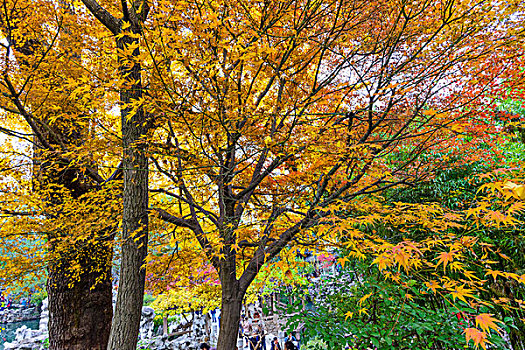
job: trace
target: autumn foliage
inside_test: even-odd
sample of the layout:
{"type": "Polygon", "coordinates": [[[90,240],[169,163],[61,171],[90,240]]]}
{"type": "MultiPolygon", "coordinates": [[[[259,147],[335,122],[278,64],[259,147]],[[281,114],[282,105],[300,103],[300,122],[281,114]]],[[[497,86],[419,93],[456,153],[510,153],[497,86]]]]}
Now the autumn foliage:
{"type": "MultiPolygon", "coordinates": [[[[35,15],[20,21],[18,16],[3,14],[3,35],[32,48],[40,44],[38,54],[20,51],[12,58],[12,44],[5,45],[0,62],[3,117],[0,131],[7,135],[2,148],[2,204],[3,276],[10,279],[26,274],[29,268],[59,260],[84,242],[119,243],[116,223],[120,218],[120,181],[121,127],[140,114],[144,133],[125,146],[146,148],[149,159],[150,242],[147,263],[149,288],[157,294],[194,291],[217,298],[220,291],[223,314],[218,349],[234,348],[241,303],[259,272],[274,263],[283,265],[288,256],[312,248],[338,247],[351,252],[338,262],[371,256],[386,278],[403,283],[403,276],[419,275],[422,288],[455,301],[484,303],[477,291],[484,289],[484,274],[524,282],[516,272],[490,270],[490,258],[499,250],[462,231],[467,219],[478,225],[522,225],[518,215],[523,209],[523,182],[519,178],[482,187],[491,196],[465,212],[449,210],[438,203],[390,203],[382,196],[393,188],[416,185],[433,177],[440,170],[481,159],[498,164],[505,157],[497,151],[503,140],[493,112],[496,98],[522,84],[515,63],[522,59],[522,3],[518,1],[322,1],[302,0],[136,1],[132,3],[108,1],[65,4],[43,1],[18,3],[5,0],[5,9],[35,9],[35,15]],[[70,183],[91,187],[77,196],[74,188],[55,187],[30,175],[39,159],[47,160],[50,168],[72,176],[70,183]],[[403,235],[414,230],[425,233],[425,238],[393,240],[376,232],[378,223],[403,235]],[[61,137],[39,137],[56,131],[83,136],[66,144],[61,137]],[[126,111],[121,120],[115,117],[115,108],[126,111]],[[124,100],[123,91],[136,94],[124,100]],[[54,237],[47,232],[68,232],[54,237]]],[[[464,335],[484,347],[491,329],[498,328],[491,315],[481,313],[464,335]]],[[[73,277],[83,264],[70,264],[73,277]]]]}

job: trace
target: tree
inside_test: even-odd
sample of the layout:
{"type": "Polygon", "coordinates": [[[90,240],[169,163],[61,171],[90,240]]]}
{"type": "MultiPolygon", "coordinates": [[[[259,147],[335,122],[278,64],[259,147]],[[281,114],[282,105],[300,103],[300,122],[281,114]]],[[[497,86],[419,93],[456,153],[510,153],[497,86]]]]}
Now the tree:
{"type": "MultiPolygon", "coordinates": [[[[117,310],[109,347],[134,348],[144,274],[143,265],[147,241],[147,155],[155,167],[151,175],[152,211],[165,225],[155,223],[163,232],[174,236],[174,241],[188,237],[186,244],[198,245],[191,253],[213,265],[221,284],[222,319],[218,348],[224,350],[235,347],[242,300],[263,265],[279,255],[283,256],[288,246],[306,247],[324,237],[337,242],[337,234],[353,235],[356,223],[340,215],[366,206],[369,197],[401,184],[416,184],[448,161],[427,156],[429,152],[451,147],[460,136],[469,135],[483,117],[484,96],[508,68],[505,60],[513,57],[523,38],[519,36],[521,3],[495,4],[489,1],[452,0],[439,3],[423,1],[269,1],[192,1],[120,2],[83,0],[85,7],[71,15],[75,24],[67,28],[72,33],[91,31],[76,43],[85,52],[104,50],[103,59],[89,55],[81,61],[87,77],[103,87],[98,96],[90,90],[81,93],[88,98],[100,98],[101,111],[116,106],[112,88],[119,90],[124,150],[123,266],[117,310]],[[112,71],[116,79],[107,78],[112,71]]],[[[72,91],[91,84],[73,79],[72,91]]],[[[47,29],[54,20],[48,15],[41,27],[47,29]]],[[[458,144],[458,152],[469,148],[467,142],[458,144]]]]}
{"type": "MultiPolygon", "coordinates": [[[[120,171],[113,171],[116,164],[110,148],[99,146],[112,144],[110,133],[100,137],[100,130],[113,122],[113,117],[104,113],[111,96],[100,103],[92,100],[92,88],[100,89],[100,81],[91,84],[84,69],[93,69],[97,62],[91,61],[83,67],[80,63],[100,54],[95,48],[91,52],[79,50],[79,42],[97,40],[76,25],[73,9],[64,4],[57,6],[51,2],[3,1],[0,17],[2,35],[7,39],[2,46],[2,78],[0,83],[2,116],[1,131],[4,135],[2,149],[2,226],[0,231],[3,242],[2,251],[2,279],[6,284],[29,274],[43,274],[47,266],[47,288],[50,314],[49,331],[51,349],[106,349],[112,315],[112,295],[111,272],[113,252],[112,240],[117,228],[120,209],[117,200],[120,171]],[[111,166],[110,170],[98,167],[111,166]]],[[[104,79],[105,73],[99,70],[98,79],[104,79]]]]}
{"type": "MultiPolygon", "coordinates": [[[[152,191],[172,200],[158,200],[154,207],[160,219],[175,226],[175,241],[191,234],[202,254],[217,270],[222,289],[222,314],[218,350],[226,350],[235,347],[242,299],[263,265],[278,255],[290,244],[308,245],[326,235],[351,234],[355,226],[337,219],[340,212],[355,210],[365,197],[402,184],[414,184],[432,174],[434,169],[446,166],[446,160],[424,156],[430,152],[449,147],[483,120],[482,108],[484,95],[506,68],[501,59],[514,55],[514,44],[520,39],[514,30],[518,24],[510,14],[520,6],[516,3],[503,11],[490,2],[448,1],[442,3],[412,2],[227,1],[215,2],[159,2],[152,6],[143,39],[149,54],[144,67],[148,77],[148,100],[159,128],[150,140],[152,157],[158,178],[152,191]]],[[[466,141],[457,151],[469,149],[466,141]]]]}
{"type": "Polygon", "coordinates": [[[123,191],[122,236],[122,256],[119,287],[115,314],[112,324],[108,348],[121,350],[135,349],[139,330],[144,291],[145,275],[144,265],[147,253],[148,235],[148,166],[147,145],[142,139],[149,129],[149,117],[142,104],[143,94],[139,45],[143,23],[148,15],[148,1],[135,1],[128,5],[127,1],[121,1],[123,20],[115,17],[94,0],[82,0],[86,7],[116,38],[116,50],[118,54],[118,75],[121,80],[119,85],[123,151],[122,165],[124,182],[123,191]]]}
{"type": "MultiPolygon", "coordinates": [[[[412,300],[430,312],[437,309],[448,310],[444,315],[450,321],[440,322],[448,328],[439,332],[439,342],[451,339],[450,332],[456,333],[456,338],[464,328],[467,342],[471,336],[476,346],[485,346],[490,332],[478,324],[486,320],[489,312],[499,318],[498,328],[506,330],[514,349],[521,349],[522,308],[521,303],[523,288],[520,278],[523,264],[522,249],[523,242],[519,238],[523,223],[521,212],[523,204],[519,202],[519,185],[501,182],[493,184],[492,176],[510,178],[511,169],[518,169],[513,162],[523,157],[510,151],[517,145],[505,141],[509,139],[494,128],[494,133],[500,134],[499,141],[493,148],[487,148],[483,142],[478,144],[479,149],[472,149],[473,157],[451,155],[449,167],[436,173],[434,177],[411,188],[399,188],[388,191],[379,201],[391,204],[377,203],[372,215],[367,207],[361,207],[354,220],[361,225],[366,225],[358,239],[348,238],[347,246],[353,248],[351,254],[359,252],[361,258],[367,261],[363,279],[367,284],[381,276],[383,287],[374,290],[361,291],[357,295],[368,295],[365,304],[353,305],[349,313],[358,319],[356,323],[353,319],[347,324],[354,328],[364,321],[377,320],[372,314],[383,316],[386,311],[376,305],[391,302],[383,297],[392,286],[410,295],[410,302],[399,297],[393,305],[404,305],[394,316],[401,320],[412,307],[412,300]],[[500,187],[504,194],[486,192],[482,189],[500,187]],[[456,314],[464,327],[450,328],[452,322],[457,322],[456,314]],[[478,160],[477,154],[490,154],[478,160]]],[[[428,341],[429,333],[418,331],[418,341],[428,341]]],[[[491,343],[501,342],[501,337],[493,332],[489,339],[491,343]]],[[[395,329],[397,336],[409,330],[405,322],[399,322],[405,326],[401,329],[395,329]]],[[[434,154],[442,158],[446,154],[434,154]]],[[[512,181],[522,182],[519,177],[512,181]]],[[[334,309],[341,308],[334,303],[334,309]]]]}
{"type": "MultiPolygon", "coordinates": [[[[40,178],[37,189],[48,207],[43,214],[54,217],[55,221],[67,219],[68,225],[57,223],[56,228],[64,231],[66,226],[72,229],[70,220],[85,216],[80,210],[97,211],[91,206],[96,204],[90,196],[102,201],[103,205],[113,209],[114,192],[108,191],[107,198],[93,193],[107,190],[108,183],[123,176],[123,235],[120,289],[117,305],[109,347],[118,349],[135,348],[141,312],[145,271],[141,268],[147,252],[148,165],[145,144],[139,141],[149,127],[142,106],[132,106],[141,100],[140,64],[133,64],[139,51],[136,48],[141,23],[147,16],[147,9],[134,3],[129,8],[123,3],[123,20],[114,18],[96,2],[85,1],[86,7],[116,36],[116,40],[108,43],[105,31],[98,25],[92,26],[92,20],[76,5],[43,3],[5,3],[4,31],[9,42],[4,55],[6,72],[4,96],[11,100],[4,105],[6,112],[16,115],[12,124],[2,130],[12,136],[28,136],[15,130],[24,127],[18,120],[24,120],[30,127],[39,148],[34,159],[40,163],[38,170],[40,178]],[[96,143],[88,138],[103,130],[104,135],[115,141],[115,130],[101,122],[97,112],[105,116],[116,103],[112,90],[116,85],[120,93],[123,157],[117,171],[105,178],[97,172],[96,155],[89,155],[96,143]],[[116,60],[100,65],[99,58],[112,51],[116,60]],[[20,25],[20,18],[29,19],[30,11],[35,9],[42,5],[33,20],[20,25]],[[115,72],[114,68],[118,69],[117,79],[108,78],[106,72],[115,72]],[[18,56],[16,62],[10,62],[12,49],[18,56]],[[11,68],[16,75],[16,84],[10,81],[11,68]],[[64,67],[63,56],[69,65],[63,73],[59,69],[64,67]],[[87,33],[90,27],[98,27],[97,31],[87,33]],[[97,59],[89,54],[98,51],[97,59]],[[92,101],[103,97],[99,104],[92,101]],[[124,21],[131,21],[127,28],[124,21]]],[[[111,213],[111,226],[107,220],[100,220],[100,224],[107,224],[98,232],[92,232],[87,228],[78,236],[50,233],[46,238],[50,254],[44,255],[49,267],[48,289],[50,297],[50,348],[106,348],[112,311],[111,302],[112,291],[111,276],[112,246],[116,228],[115,213],[111,213]],[[87,295],[94,295],[101,287],[105,296],[85,305],[87,295]]],[[[37,215],[38,211],[30,213],[7,210],[6,214],[37,215]]],[[[87,222],[76,222],[77,225],[88,224],[90,229],[95,226],[91,217],[87,222]]],[[[108,143],[100,153],[112,156],[108,143]]],[[[16,199],[15,207],[26,206],[16,199]]],[[[104,215],[106,211],[100,210],[97,214],[104,215]]]]}

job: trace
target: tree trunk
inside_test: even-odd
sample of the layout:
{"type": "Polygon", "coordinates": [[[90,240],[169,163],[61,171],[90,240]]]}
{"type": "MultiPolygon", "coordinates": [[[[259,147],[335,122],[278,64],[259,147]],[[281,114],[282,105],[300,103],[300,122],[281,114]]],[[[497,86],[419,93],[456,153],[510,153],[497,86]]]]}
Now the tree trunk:
{"type": "Polygon", "coordinates": [[[108,342],[112,315],[112,294],[111,271],[112,249],[111,244],[90,245],[74,256],[51,262],[48,267],[48,272],[47,290],[49,298],[49,350],[105,350],[108,342]],[[80,262],[82,267],[82,272],[78,278],[71,275],[72,270],[70,265],[76,260],[80,262]]]}
{"type": "Polygon", "coordinates": [[[230,295],[226,297],[223,292],[221,311],[221,316],[220,329],[217,347],[217,350],[229,350],[236,349],[239,330],[240,319],[240,315],[242,307],[242,297],[230,295]]]}
{"type": "MultiPolygon", "coordinates": [[[[71,251],[66,252],[57,259],[49,262],[47,266],[48,278],[46,287],[49,300],[49,350],[66,350],[106,349],[109,335],[113,311],[111,274],[112,246],[106,242],[101,242],[82,247],[76,247],[71,251]],[[81,271],[73,276],[74,271],[81,271]]],[[[43,150],[51,150],[58,142],[48,131],[60,136],[63,143],[74,147],[82,144],[86,139],[86,133],[84,129],[67,118],[64,122],[55,124],[51,121],[53,116],[39,113],[29,115],[33,123],[28,123],[34,135],[35,146],[33,157],[33,186],[38,178],[42,186],[58,185],[66,187],[76,199],[87,192],[97,190],[97,186],[90,180],[85,181],[85,174],[76,167],[68,169],[69,164],[55,152],[54,156],[46,155],[42,160],[43,150]]],[[[18,65],[28,71],[37,71],[38,67],[28,65],[27,57],[37,54],[44,58],[44,51],[49,44],[42,44],[37,32],[28,31],[23,37],[14,38],[11,34],[18,25],[25,23],[34,15],[34,9],[30,6],[13,5],[13,11],[6,9],[0,27],[5,38],[9,43],[18,65]],[[7,27],[16,23],[14,27],[7,27]]],[[[19,100],[17,107],[21,115],[28,110],[33,110],[31,95],[24,96],[24,104],[19,100]],[[23,112],[26,102],[28,108],[23,112]]],[[[69,73],[71,78],[75,77],[75,65],[63,64],[63,69],[69,73]]],[[[71,54],[72,61],[79,60],[80,55],[79,51],[71,54]]],[[[13,102],[21,96],[11,91],[13,102]]],[[[55,238],[53,234],[48,233],[47,239],[50,243],[55,238]]],[[[64,30],[61,37],[66,40],[68,30],[64,30]]],[[[66,108],[62,112],[77,112],[74,106],[71,111],[66,108]]],[[[63,98],[69,98],[70,94],[66,91],[63,98]]],[[[6,68],[5,79],[9,76],[6,68]]],[[[36,109],[47,110],[40,106],[36,109]]],[[[54,96],[51,101],[58,97],[54,96]]]]}
{"type": "MultiPolygon", "coordinates": [[[[147,132],[147,120],[143,109],[140,105],[134,113],[131,104],[136,103],[142,98],[141,73],[141,68],[138,63],[129,69],[127,61],[123,60],[120,73],[122,77],[126,77],[128,84],[121,88],[121,101],[124,106],[121,110],[123,147],[123,159],[122,164],[124,179],[123,197],[122,242],[122,253],[119,285],[115,315],[113,320],[108,350],[135,350],[139,331],[143,301],[145,278],[145,260],[147,255],[148,233],[148,167],[147,146],[141,139],[147,132]]],[[[138,39],[126,35],[117,41],[117,47],[121,49],[128,45],[133,44],[139,46],[138,39]]],[[[137,48],[132,54],[135,58],[139,53],[137,48]]]]}
{"type": "Polygon", "coordinates": [[[123,20],[118,19],[94,0],[82,0],[91,13],[116,36],[117,51],[119,62],[119,77],[124,81],[120,87],[123,152],[122,164],[124,183],[123,189],[122,252],[119,287],[114,318],[112,323],[108,349],[113,350],[136,350],[143,301],[145,277],[145,259],[147,254],[148,232],[148,165],[147,146],[144,140],[149,127],[147,116],[142,105],[143,90],[141,76],[142,69],[139,63],[141,28],[148,15],[149,9],[148,1],[133,1],[130,8],[127,1],[121,1],[123,20]],[[130,23],[130,27],[124,31],[122,27],[123,21],[130,23]],[[130,53],[130,47],[135,47],[130,53]]]}

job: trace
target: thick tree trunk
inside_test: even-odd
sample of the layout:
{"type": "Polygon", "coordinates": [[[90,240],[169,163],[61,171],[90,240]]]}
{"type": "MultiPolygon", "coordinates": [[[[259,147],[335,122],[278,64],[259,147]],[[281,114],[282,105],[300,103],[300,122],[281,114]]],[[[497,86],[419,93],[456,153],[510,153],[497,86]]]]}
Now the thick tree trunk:
{"type": "MultiPolygon", "coordinates": [[[[49,350],[88,350],[106,349],[110,332],[113,312],[111,274],[113,251],[111,242],[104,241],[107,237],[107,232],[100,232],[100,237],[88,237],[91,241],[82,245],[72,245],[70,250],[60,251],[47,265],[48,274],[47,287],[49,302],[49,350]],[[103,241],[95,242],[101,237],[103,241]]],[[[68,152],[83,144],[89,136],[83,122],[77,124],[74,119],[59,117],[57,122],[47,106],[37,103],[39,112],[31,113],[33,101],[31,93],[17,92],[11,85],[10,92],[20,115],[25,116],[34,136],[35,145],[33,157],[33,187],[38,182],[41,187],[51,190],[43,201],[45,205],[59,204],[63,199],[61,194],[53,194],[53,185],[64,186],[76,200],[86,193],[100,190],[103,181],[90,179],[77,162],[71,168],[68,160],[69,156],[59,152],[68,152]]],[[[35,14],[34,7],[18,5],[12,5],[12,10],[5,8],[0,25],[3,36],[9,43],[18,66],[25,68],[20,72],[39,71],[39,66],[28,66],[32,60],[27,60],[28,56],[39,55],[42,59],[39,64],[44,62],[45,50],[54,51],[39,36],[39,31],[22,31],[23,37],[11,36],[17,26],[24,26],[28,19],[35,14]]],[[[63,53],[69,56],[64,61],[63,70],[69,72],[64,76],[75,79],[82,70],[79,66],[81,50],[63,53]]],[[[61,112],[72,117],[84,108],[71,102],[63,104],[56,102],[62,108],[61,112]]],[[[63,91],[61,96],[55,91],[50,96],[50,101],[66,100],[71,97],[69,91],[63,91]]],[[[54,231],[47,234],[51,252],[57,247],[52,242],[57,238],[54,231]]],[[[61,37],[67,43],[71,28],[62,28],[61,37]]],[[[59,1],[57,5],[65,7],[70,14],[74,16],[73,10],[64,1],[59,1]]],[[[8,80],[10,71],[6,70],[4,80],[8,80]]],[[[21,76],[14,80],[33,78],[21,76]]],[[[92,166],[90,160],[86,158],[86,165],[92,166]]],[[[70,238],[64,235],[63,241],[67,242],[70,238]]]]}
{"type": "Polygon", "coordinates": [[[235,295],[225,296],[223,293],[221,311],[220,329],[217,347],[217,350],[229,350],[236,349],[239,329],[240,317],[242,306],[242,297],[234,296],[235,295]]]}
{"type": "Polygon", "coordinates": [[[222,292],[221,309],[221,318],[219,335],[218,339],[217,350],[229,350],[236,349],[239,329],[240,315],[242,308],[242,301],[246,290],[241,291],[239,282],[236,278],[236,264],[235,253],[227,248],[225,251],[227,255],[226,259],[220,261],[219,276],[221,283],[222,292]]]}
{"type": "Polygon", "coordinates": [[[145,277],[145,259],[147,254],[148,232],[148,165],[147,146],[143,139],[149,128],[147,116],[142,105],[143,90],[141,76],[142,70],[138,59],[142,24],[148,16],[149,8],[148,1],[121,1],[123,20],[118,19],[94,0],[82,0],[91,13],[116,36],[117,52],[119,56],[119,76],[124,82],[120,87],[123,152],[122,166],[124,179],[122,233],[123,242],[119,286],[115,314],[112,323],[108,349],[113,350],[136,350],[143,300],[145,277]],[[123,21],[130,23],[130,27],[124,31],[122,27],[123,21]],[[130,53],[130,47],[135,47],[130,53]]]}
{"type": "MultiPolygon", "coordinates": [[[[140,100],[142,96],[141,75],[141,68],[138,63],[129,69],[125,61],[119,73],[130,82],[121,89],[121,101],[126,107],[121,109],[123,148],[123,159],[122,163],[124,179],[122,233],[123,242],[119,285],[115,315],[113,320],[108,350],[132,350],[136,349],[143,302],[145,275],[145,260],[147,255],[148,233],[148,167],[147,146],[141,140],[147,132],[147,120],[143,109],[140,105],[135,111],[130,105],[140,100]]],[[[121,49],[130,44],[138,45],[138,39],[125,36],[117,41],[117,46],[121,49]]],[[[139,53],[137,48],[132,55],[136,57],[139,53]]]]}
{"type": "Polygon", "coordinates": [[[49,298],[49,350],[105,350],[107,346],[110,330],[112,314],[112,294],[111,271],[112,248],[110,244],[97,244],[96,246],[90,245],[74,256],[52,262],[48,266],[48,272],[47,290],[49,298]],[[81,262],[82,272],[79,276],[72,276],[72,270],[69,266],[75,261],[81,262]]]}

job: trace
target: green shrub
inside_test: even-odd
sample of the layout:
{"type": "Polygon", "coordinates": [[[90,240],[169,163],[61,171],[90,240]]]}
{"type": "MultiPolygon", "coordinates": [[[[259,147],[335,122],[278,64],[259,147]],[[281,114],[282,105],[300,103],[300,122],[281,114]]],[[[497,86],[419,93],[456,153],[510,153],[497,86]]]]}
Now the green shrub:
{"type": "Polygon", "coordinates": [[[155,299],[156,298],[151,295],[147,294],[145,294],[143,300],[143,305],[145,306],[149,306],[155,299]]]}

